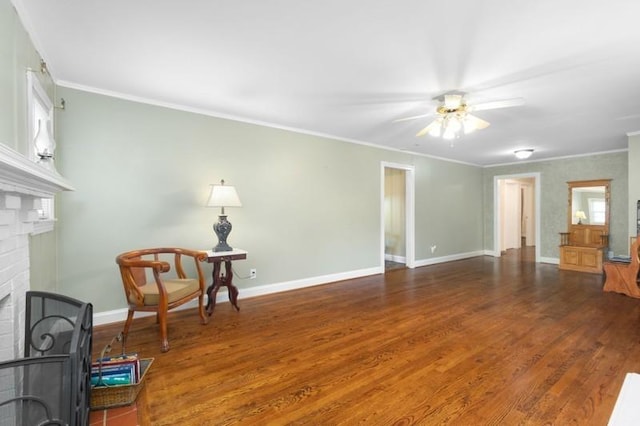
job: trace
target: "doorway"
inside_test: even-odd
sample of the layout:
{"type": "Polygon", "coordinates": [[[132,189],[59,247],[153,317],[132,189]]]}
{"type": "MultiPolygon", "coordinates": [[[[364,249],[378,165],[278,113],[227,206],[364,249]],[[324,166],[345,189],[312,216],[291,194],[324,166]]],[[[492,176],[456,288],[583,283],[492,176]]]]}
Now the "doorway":
{"type": "Polygon", "coordinates": [[[406,267],[411,268],[415,267],[414,242],[414,166],[381,162],[381,267],[383,271],[406,267]]]}
{"type": "Polygon", "coordinates": [[[529,250],[534,249],[536,262],[540,262],[540,177],[538,172],[537,173],[523,174],[494,177],[494,256],[498,257],[510,249],[529,250]]]}

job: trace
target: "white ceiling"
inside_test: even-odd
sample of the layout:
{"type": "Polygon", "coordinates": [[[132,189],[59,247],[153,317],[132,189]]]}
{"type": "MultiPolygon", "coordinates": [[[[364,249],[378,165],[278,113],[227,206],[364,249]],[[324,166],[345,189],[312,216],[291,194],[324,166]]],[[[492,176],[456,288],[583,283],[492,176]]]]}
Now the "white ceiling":
{"type": "Polygon", "coordinates": [[[532,160],[614,150],[627,149],[627,133],[640,131],[640,0],[330,0],[312,1],[290,0],[173,0],[12,0],[57,84],[152,101],[230,118],[389,147],[481,165],[515,162],[514,149],[535,148],[532,160]],[[469,104],[522,97],[524,106],[476,112],[492,126],[450,142],[428,136],[413,136],[433,118],[398,123],[395,119],[433,111],[436,103],[432,98],[452,90],[466,91],[469,104]]]}

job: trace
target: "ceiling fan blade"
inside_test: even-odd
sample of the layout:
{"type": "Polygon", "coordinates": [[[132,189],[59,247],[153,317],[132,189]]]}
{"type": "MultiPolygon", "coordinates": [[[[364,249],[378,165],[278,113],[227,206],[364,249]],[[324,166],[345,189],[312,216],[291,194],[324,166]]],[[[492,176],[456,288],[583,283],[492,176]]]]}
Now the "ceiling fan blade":
{"type": "Polygon", "coordinates": [[[428,113],[419,115],[402,118],[394,120],[393,121],[394,123],[397,122],[407,121],[430,116],[434,115],[434,112],[433,112],[428,113]]]}
{"type": "Polygon", "coordinates": [[[432,122],[421,130],[416,134],[416,137],[420,137],[426,135],[431,129],[434,125],[435,125],[436,121],[434,121],[432,122]]]}
{"type": "Polygon", "coordinates": [[[626,120],[640,118],[640,113],[638,114],[632,114],[624,116],[616,117],[615,120],[626,120]]]}
{"type": "Polygon", "coordinates": [[[486,128],[490,126],[490,123],[484,120],[470,114],[466,114],[465,120],[467,120],[477,129],[481,130],[486,128]]]}
{"type": "Polygon", "coordinates": [[[467,107],[471,111],[478,111],[495,109],[511,107],[520,106],[524,104],[524,98],[514,98],[512,99],[508,99],[496,101],[487,102],[474,105],[467,107]]]}

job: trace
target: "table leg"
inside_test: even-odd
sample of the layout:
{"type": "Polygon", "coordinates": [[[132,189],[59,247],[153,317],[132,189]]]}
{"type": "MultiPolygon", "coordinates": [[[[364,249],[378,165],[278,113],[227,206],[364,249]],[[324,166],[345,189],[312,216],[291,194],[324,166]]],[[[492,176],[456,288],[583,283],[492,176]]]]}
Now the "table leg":
{"type": "Polygon", "coordinates": [[[215,308],[217,292],[222,283],[220,277],[220,261],[215,261],[217,262],[213,262],[212,283],[207,289],[207,293],[208,299],[206,307],[206,311],[209,316],[211,316],[215,308]]]}
{"type": "Polygon", "coordinates": [[[240,309],[237,303],[238,289],[233,285],[232,280],[233,279],[232,264],[230,260],[226,260],[225,263],[226,276],[225,277],[225,284],[228,289],[229,300],[238,312],[240,309]]]}

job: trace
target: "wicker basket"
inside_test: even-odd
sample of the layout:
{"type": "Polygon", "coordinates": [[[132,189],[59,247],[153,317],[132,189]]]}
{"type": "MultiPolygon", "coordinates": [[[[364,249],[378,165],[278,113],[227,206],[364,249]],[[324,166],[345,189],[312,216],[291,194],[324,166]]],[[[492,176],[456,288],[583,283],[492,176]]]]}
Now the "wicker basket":
{"type": "Polygon", "coordinates": [[[97,410],[130,405],[135,401],[140,391],[144,385],[145,376],[153,362],[154,358],[141,358],[140,365],[141,376],[137,384],[93,387],[91,389],[91,397],[90,406],[92,410],[97,410]]]}

